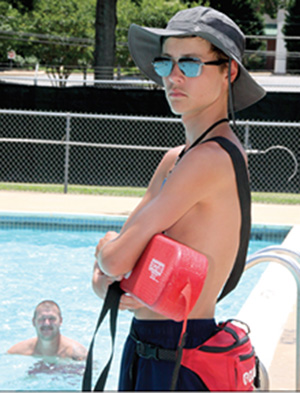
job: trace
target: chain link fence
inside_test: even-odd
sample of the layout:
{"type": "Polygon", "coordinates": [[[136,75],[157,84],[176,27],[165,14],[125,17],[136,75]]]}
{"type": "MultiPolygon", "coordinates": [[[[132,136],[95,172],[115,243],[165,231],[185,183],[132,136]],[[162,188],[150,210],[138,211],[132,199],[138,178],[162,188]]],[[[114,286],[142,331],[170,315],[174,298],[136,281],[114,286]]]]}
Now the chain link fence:
{"type": "MultiPolygon", "coordinates": [[[[169,148],[184,143],[184,129],[180,119],[171,118],[103,115],[25,111],[15,110],[0,110],[0,183],[10,183],[59,184],[64,185],[64,191],[68,192],[68,185],[135,187],[146,187],[155,169],[162,157],[169,148]]],[[[300,203],[300,178],[298,167],[300,156],[299,144],[300,136],[300,123],[261,122],[246,120],[236,120],[236,133],[244,145],[248,155],[252,191],[258,193],[275,193],[279,195],[289,193],[290,203],[300,203]]]]}

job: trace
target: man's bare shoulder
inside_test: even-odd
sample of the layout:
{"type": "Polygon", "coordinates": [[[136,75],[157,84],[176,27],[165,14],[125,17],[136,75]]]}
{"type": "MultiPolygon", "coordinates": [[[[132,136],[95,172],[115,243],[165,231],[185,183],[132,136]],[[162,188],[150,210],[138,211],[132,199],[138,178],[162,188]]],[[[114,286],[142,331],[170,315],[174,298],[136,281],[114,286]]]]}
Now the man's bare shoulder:
{"type": "Polygon", "coordinates": [[[82,360],[86,359],[87,355],[87,351],[85,347],[83,345],[76,341],[70,338],[63,336],[61,336],[61,351],[60,356],[73,358],[71,359],[76,360],[82,360]]]}
{"type": "Polygon", "coordinates": [[[34,350],[37,342],[37,338],[31,338],[20,342],[12,346],[7,352],[7,353],[12,354],[17,354],[30,356],[34,354],[34,350]]]}

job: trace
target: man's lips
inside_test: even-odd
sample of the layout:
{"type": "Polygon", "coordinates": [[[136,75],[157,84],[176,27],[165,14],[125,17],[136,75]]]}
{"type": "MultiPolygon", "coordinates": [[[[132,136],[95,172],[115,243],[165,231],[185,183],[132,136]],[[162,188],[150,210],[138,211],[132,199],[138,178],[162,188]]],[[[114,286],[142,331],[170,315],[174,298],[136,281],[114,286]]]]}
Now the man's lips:
{"type": "Polygon", "coordinates": [[[169,97],[175,97],[173,98],[180,97],[185,97],[186,95],[185,93],[180,90],[174,89],[173,89],[169,91],[168,94],[169,97]]]}
{"type": "Polygon", "coordinates": [[[53,327],[49,326],[44,326],[43,328],[42,326],[40,330],[44,332],[53,331],[53,327]]]}

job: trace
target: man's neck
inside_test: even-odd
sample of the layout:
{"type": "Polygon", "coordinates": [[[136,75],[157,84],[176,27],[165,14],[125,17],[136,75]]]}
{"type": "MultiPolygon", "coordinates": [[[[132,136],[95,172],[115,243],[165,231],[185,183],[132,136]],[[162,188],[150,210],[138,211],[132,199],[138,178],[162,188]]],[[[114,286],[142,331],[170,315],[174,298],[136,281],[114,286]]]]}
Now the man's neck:
{"type": "Polygon", "coordinates": [[[187,147],[189,146],[209,128],[213,124],[217,121],[223,118],[228,117],[226,111],[218,111],[214,112],[214,113],[210,111],[209,113],[204,113],[198,114],[200,113],[189,114],[182,116],[182,120],[184,124],[185,128],[186,138],[186,143],[187,147]]]}
{"type": "Polygon", "coordinates": [[[40,338],[37,339],[37,343],[35,349],[35,353],[36,355],[49,356],[56,356],[58,353],[59,348],[60,344],[60,340],[61,338],[59,333],[58,335],[51,340],[49,341],[43,340],[40,338]]]}

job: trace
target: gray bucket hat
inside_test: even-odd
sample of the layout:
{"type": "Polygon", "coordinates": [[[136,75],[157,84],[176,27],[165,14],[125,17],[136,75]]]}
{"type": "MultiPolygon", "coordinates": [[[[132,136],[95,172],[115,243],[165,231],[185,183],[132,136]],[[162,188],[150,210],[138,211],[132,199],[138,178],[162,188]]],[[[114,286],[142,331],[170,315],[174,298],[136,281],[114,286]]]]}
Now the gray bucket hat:
{"type": "Polygon", "coordinates": [[[163,85],[162,78],[156,74],[151,63],[154,58],[161,55],[161,45],[163,37],[177,37],[198,36],[205,39],[221,50],[230,58],[235,60],[239,66],[239,73],[238,78],[232,83],[233,105],[233,110],[238,111],[244,109],[258,101],[264,97],[266,93],[264,89],[255,81],[242,64],[242,60],[245,44],[245,38],[242,32],[236,24],[228,17],[224,14],[218,11],[208,7],[200,6],[179,11],[171,18],[166,28],[149,28],[132,24],[129,29],[128,42],[131,55],[139,69],[148,77],[160,85],[163,85]]]}

